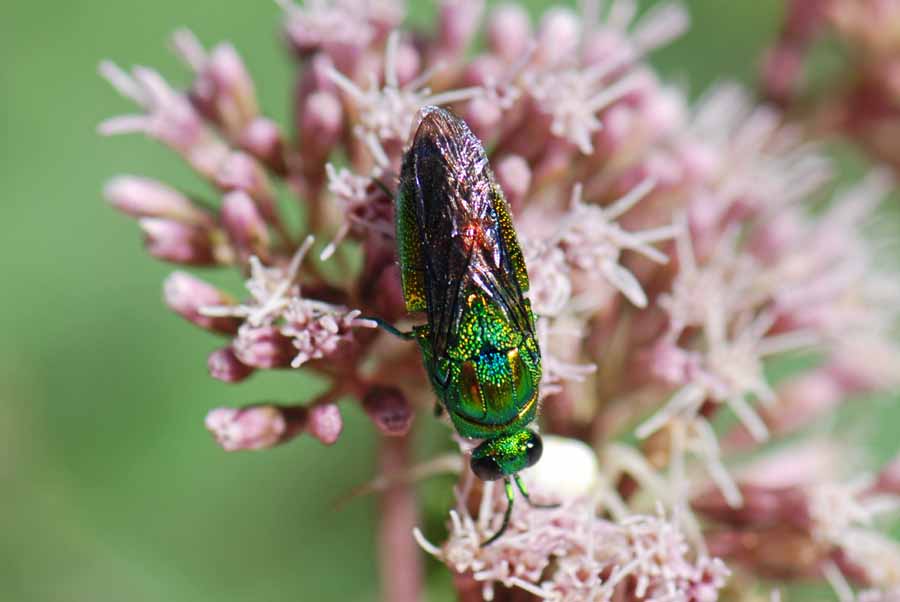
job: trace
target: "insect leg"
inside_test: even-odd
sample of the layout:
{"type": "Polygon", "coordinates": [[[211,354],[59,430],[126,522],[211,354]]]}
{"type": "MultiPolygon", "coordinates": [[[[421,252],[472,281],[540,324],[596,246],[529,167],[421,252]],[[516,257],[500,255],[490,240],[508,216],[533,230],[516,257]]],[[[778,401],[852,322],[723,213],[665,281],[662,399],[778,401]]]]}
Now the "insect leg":
{"type": "Polygon", "coordinates": [[[544,508],[548,509],[552,508],[556,508],[561,505],[557,503],[553,504],[539,504],[532,501],[528,493],[525,485],[518,474],[514,474],[514,479],[519,490],[530,506],[534,508],[544,508]]]}
{"type": "MultiPolygon", "coordinates": [[[[390,190],[385,182],[378,178],[372,178],[375,185],[391,199],[395,198],[396,194],[390,190]]],[[[396,180],[396,176],[391,175],[391,178],[396,180]]]]}
{"type": "Polygon", "coordinates": [[[507,529],[510,518],[513,505],[514,495],[512,485],[508,477],[504,479],[505,489],[507,500],[507,506],[501,527],[495,534],[481,544],[480,547],[484,547],[492,543],[502,536],[507,529]]]}
{"type": "Polygon", "coordinates": [[[416,338],[415,332],[413,331],[405,332],[401,331],[392,325],[380,318],[367,316],[360,319],[369,320],[376,323],[380,328],[400,338],[407,340],[412,340],[416,338]]]}

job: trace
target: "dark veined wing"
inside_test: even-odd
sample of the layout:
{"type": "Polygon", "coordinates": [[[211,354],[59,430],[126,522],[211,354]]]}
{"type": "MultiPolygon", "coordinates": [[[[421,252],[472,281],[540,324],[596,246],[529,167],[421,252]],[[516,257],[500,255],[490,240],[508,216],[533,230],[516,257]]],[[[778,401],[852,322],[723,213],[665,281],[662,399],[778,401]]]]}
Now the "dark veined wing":
{"type": "Polygon", "coordinates": [[[507,204],[490,170],[484,149],[462,120],[442,109],[429,107],[423,110],[423,116],[403,164],[397,210],[397,224],[405,297],[409,311],[427,310],[431,327],[432,347],[436,357],[441,357],[451,343],[466,291],[476,287],[484,291],[501,305],[518,328],[533,330],[532,319],[523,295],[529,284],[522,254],[517,243],[507,204]]]}

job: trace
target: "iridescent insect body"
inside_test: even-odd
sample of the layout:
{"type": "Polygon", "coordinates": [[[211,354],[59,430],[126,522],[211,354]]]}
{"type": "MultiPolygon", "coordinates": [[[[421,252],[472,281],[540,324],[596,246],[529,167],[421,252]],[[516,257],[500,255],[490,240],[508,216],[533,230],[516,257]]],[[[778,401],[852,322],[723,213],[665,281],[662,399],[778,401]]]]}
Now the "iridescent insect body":
{"type": "Polygon", "coordinates": [[[485,439],[471,454],[471,469],[482,480],[504,479],[508,503],[502,527],[482,545],[495,541],[507,527],[513,503],[513,481],[531,503],[518,472],[538,462],[542,452],[541,438],[527,427],[536,416],[542,360],[535,333],[535,319],[525,294],[529,284],[523,255],[518,244],[507,203],[491,171],[484,148],[464,122],[442,108],[426,107],[420,112],[421,120],[403,162],[395,205],[397,240],[406,310],[426,313],[427,323],[415,327],[411,333],[397,333],[417,341],[434,390],[460,436],[485,439]]]}

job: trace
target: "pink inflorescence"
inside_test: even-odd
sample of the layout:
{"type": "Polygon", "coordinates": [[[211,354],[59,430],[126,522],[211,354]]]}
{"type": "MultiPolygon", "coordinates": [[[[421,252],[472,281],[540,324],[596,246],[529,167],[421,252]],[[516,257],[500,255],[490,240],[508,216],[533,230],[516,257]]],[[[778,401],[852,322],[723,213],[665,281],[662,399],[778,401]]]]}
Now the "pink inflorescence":
{"type": "MultiPolygon", "coordinates": [[[[253,80],[237,49],[225,42],[207,50],[189,30],[177,30],[171,43],[193,76],[182,90],[148,67],[127,71],[105,60],[100,73],[139,110],[101,123],[101,134],[140,132],[175,150],[208,186],[196,196],[144,176],[118,175],[104,189],[110,204],[138,221],[151,256],[180,266],[163,283],[164,303],[187,321],[223,338],[206,360],[211,377],[235,384],[262,370],[301,369],[318,375],[326,387],[293,400],[211,410],[205,425],[225,450],[269,449],[304,433],[330,445],[344,428],[338,401],[355,399],[382,435],[382,471],[371,487],[385,494],[382,540],[398,553],[383,554],[385,590],[412,601],[422,579],[410,533],[417,518],[408,481],[443,469],[462,473],[445,543],[434,546],[417,530],[416,541],[453,571],[460,598],[715,602],[729,582],[736,600],[750,600],[754,578],[825,578],[843,599],[861,587],[860,600],[889,600],[900,588],[900,547],[877,529],[900,504],[898,461],[862,479],[851,440],[826,420],[848,400],[896,389],[900,383],[900,349],[894,335],[900,303],[896,274],[881,261],[868,226],[894,185],[888,172],[875,168],[860,183],[826,194],[834,165],[806,127],[787,121],[776,106],[758,105],[740,85],[721,82],[693,103],[680,87],[665,82],[644,59],[684,32],[689,22],[684,6],[674,0],[640,13],[634,0],[583,3],[580,11],[551,7],[536,22],[515,2],[486,8],[479,0],[443,0],[433,32],[403,30],[406,6],[398,0],[312,0],[300,6],[284,0],[284,37],[297,65],[290,124],[279,124],[262,113],[253,80]],[[499,526],[505,502],[500,486],[478,486],[457,455],[410,467],[407,446],[416,410],[435,403],[416,346],[374,330],[373,316],[408,327],[396,260],[392,196],[405,147],[424,105],[446,105],[466,120],[482,141],[510,203],[529,272],[543,362],[541,397],[546,456],[526,477],[535,498],[562,502],[555,510],[515,504],[509,532],[488,547],[479,545],[499,526]],[[235,269],[246,285],[226,293],[191,271],[198,266],[235,269]],[[785,352],[805,356],[775,382],[768,370],[785,352]],[[783,442],[777,454],[739,462],[772,440],[783,442]],[[281,209],[288,202],[298,203],[305,220],[296,228],[281,209]]],[[[877,74],[887,74],[897,43],[873,16],[878,2],[797,1],[783,40],[769,58],[766,83],[771,97],[785,103],[794,89],[799,49],[826,24],[863,45],[877,74]]],[[[866,130],[865,140],[890,159],[893,142],[866,130]]],[[[843,127],[863,127],[863,116],[841,113],[843,127]]],[[[859,94],[828,110],[861,106],[859,94]]]]}

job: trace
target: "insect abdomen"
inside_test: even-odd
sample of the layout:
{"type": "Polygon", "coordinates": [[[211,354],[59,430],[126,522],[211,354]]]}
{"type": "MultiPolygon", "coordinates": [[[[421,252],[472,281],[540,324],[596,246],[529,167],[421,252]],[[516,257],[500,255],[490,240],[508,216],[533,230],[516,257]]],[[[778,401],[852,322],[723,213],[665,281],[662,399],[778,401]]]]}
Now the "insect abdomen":
{"type": "Polygon", "coordinates": [[[449,387],[445,388],[443,398],[451,417],[462,435],[472,437],[487,437],[527,424],[534,416],[538,385],[541,373],[540,358],[533,336],[513,327],[499,308],[485,296],[473,293],[467,297],[466,306],[461,316],[457,340],[450,352],[451,363],[449,387]]]}

